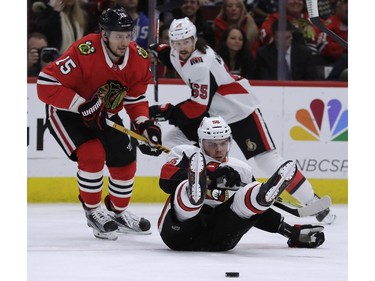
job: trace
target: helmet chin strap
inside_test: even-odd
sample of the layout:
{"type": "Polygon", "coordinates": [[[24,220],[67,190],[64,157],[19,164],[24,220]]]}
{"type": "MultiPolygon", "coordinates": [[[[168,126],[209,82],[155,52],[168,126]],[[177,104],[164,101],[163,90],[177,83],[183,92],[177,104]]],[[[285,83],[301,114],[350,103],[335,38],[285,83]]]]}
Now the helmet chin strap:
{"type": "Polygon", "coordinates": [[[104,33],[103,35],[102,33],[103,41],[105,45],[112,55],[116,57],[116,58],[120,58],[123,56],[120,56],[114,53],[109,44],[109,39],[110,31],[104,31],[103,29],[104,33]]]}
{"type": "Polygon", "coordinates": [[[105,45],[112,55],[113,55],[117,58],[123,57],[121,56],[120,56],[114,53],[111,48],[109,44],[109,40],[107,36],[106,39],[107,37],[107,40],[103,40],[105,45]]]}

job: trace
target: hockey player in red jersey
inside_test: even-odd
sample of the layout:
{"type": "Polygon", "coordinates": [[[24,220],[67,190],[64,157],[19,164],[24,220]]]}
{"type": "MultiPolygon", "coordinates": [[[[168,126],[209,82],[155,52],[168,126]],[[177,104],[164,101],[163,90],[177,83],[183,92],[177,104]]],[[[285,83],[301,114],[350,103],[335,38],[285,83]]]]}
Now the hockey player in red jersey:
{"type": "MultiPolygon", "coordinates": [[[[234,139],[247,160],[252,158],[261,169],[269,176],[285,161],[277,151],[259,108],[260,104],[248,80],[230,73],[222,58],[201,39],[197,39],[195,25],[187,18],[173,20],[169,30],[170,46],[163,44],[150,45],[150,49],[162,64],[173,66],[183,80],[191,89],[191,98],[176,105],[168,104],[150,106],[150,116],[162,121],[169,120],[170,124],[175,126],[164,139],[169,142],[165,145],[171,147],[178,144],[184,144],[198,141],[197,130],[200,122],[204,116],[221,116],[228,123],[232,130],[234,139]]],[[[304,205],[311,204],[318,199],[310,183],[299,170],[293,182],[288,185],[287,191],[304,205]]],[[[320,222],[332,223],[336,216],[330,213],[330,209],[325,209],[315,217],[320,222]]]]}
{"type": "Polygon", "coordinates": [[[37,82],[37,95],[47,106],[47,124],[51,133],[69,158],[78,164],[77,176],[79,191],[79,197],[85,211],[88,226],[92,228],[95,237],[114,240],[118,237],[116,232],[127,232],[143,234],[150,234],[150,223],[147,219],[138,217],[127,210],[132,193],[136,168],[136,148],[138,144],[131,138],[106,125],[106,117],[117,124],[124,125],[118,113],[124,108],[137,132],[149,139],[151,144],[139,143],[139,149],[145,154],[157,156],[162,152],[154,147],[161,142],[161,130],[157,122],[149,117],[148,103],[145,96],[146,89],[151,77],[149,54],[131,40],[134,23],[124,8],[108,8],[99,18],[100,34],[90,34],[77,41],[59,58],[40,71],[37,82]],[[104,201],[108,211],[101,208],[104,164],[109,170],[108,188],[109,194],[104,201]]]}
{"type": "Polygon", "coordinates": [[[205,117],[198,129],[199,143],[200,149],[193,145],[180,145],[173,147],[162,168],[159,183],[162,190],[170,194],[159,218],[158,227],[162,239],[167,246],[174,250],[197,251],[226,251],[235,247],[245,233],[253,226],[262,230],[272,233],[278,233],[288,238],[288,247],[307,248],[315,248],[323,244],[325,237],[323,232],[324,226],[306,224],[292,226],[285,222],[281,214],[271,208],[275,200],[293,181],[297,172],[296,162],[290,161],[283,163],[266,183],[262,184],[254,180],[251,167],[245,162],[228,156],[231,143],[231,129],[222,117],[205,117]]]}

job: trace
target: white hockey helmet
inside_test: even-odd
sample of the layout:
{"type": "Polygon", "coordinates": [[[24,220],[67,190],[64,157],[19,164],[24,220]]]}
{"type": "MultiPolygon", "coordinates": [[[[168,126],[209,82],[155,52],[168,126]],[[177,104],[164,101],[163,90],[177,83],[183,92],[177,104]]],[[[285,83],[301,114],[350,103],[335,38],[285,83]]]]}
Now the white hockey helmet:
{"type": "Polygon", "coordinates": [[[228,139],[229,141],[228,151],[229,151],[231,139],[231,129],[224,119],[220,116],[216,116],[218,117],[204,117],[198,129],[199,146],[203,151],[203,140],[215,140],[228,139]]]}
{"type": "Polygon", "coordinates": [[[190,21],[188,17],[184,17],[186,18],[174,19],[172,22],[169,29],[168,33],[170,42],[170,46],[172,46],[172,41],[186,39],[192,37],[194,38],[194,44],[195,44],[197,40],[197,36],[196,35],[197,31],[195,25],[190,21]]]}

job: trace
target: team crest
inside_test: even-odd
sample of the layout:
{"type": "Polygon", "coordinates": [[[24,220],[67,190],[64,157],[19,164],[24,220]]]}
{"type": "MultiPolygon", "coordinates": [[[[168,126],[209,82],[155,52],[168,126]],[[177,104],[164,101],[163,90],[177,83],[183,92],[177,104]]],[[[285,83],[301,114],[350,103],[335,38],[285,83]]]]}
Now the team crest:
{"type": "Polygon", "coordinates": [[[254,151],[258,148],[257,147],[256,143],[251,141],[250,139],[246,139],[246,144],[248,152],[249,151],[254,151]]]}
{"type": "Polygon", "coordinates": [[[212,190],[208,189],[207,192],[206,198],[213,200],[214,200],[218,201],[223,202],[227,201],[229,198],[229,191],[224,189],[214,189],[212,190]]]}
{"type": "Polygon", "coordinates": [[[124,97],[126,96],[128,88],[126,86],[124,87],[117,81],[109,80],[108,82],[97,89],[96,93],[101,100],[102,100],[105,105],[106,109],[114,109],[122,102],[124,97]]]}
{"type": "Polygon", "coordinates": [[[148,58],[148,52],[144,49],[141,47],[137,46],[138,53],[141,57],[145,59],[148,58]]]}
{"type": "Polygon", "coordinates": [[[90,41],[86,41],[85,43],[81,43],[78,47],[79,50],[82,55],[89,55],[95,52],[95,48],[92,46],[92,42],[90,41]]]}

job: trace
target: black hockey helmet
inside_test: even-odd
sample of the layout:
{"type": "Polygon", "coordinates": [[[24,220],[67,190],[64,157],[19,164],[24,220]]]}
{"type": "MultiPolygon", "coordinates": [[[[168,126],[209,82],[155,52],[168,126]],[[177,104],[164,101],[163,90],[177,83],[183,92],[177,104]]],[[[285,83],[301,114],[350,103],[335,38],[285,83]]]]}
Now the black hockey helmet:
{"type": "Polygon", "coordinates": [[[123,7],[119,7],[121,8],[109,8],[103,11],[99,19],[99,24],[100,28],[109,31],[133,31],[134,26],[134,22],[127,12],[123,7]]]}

